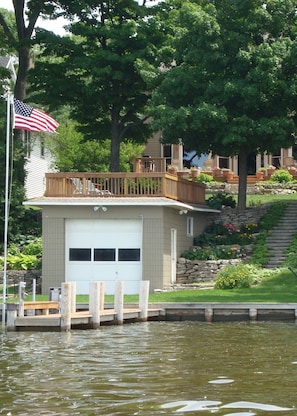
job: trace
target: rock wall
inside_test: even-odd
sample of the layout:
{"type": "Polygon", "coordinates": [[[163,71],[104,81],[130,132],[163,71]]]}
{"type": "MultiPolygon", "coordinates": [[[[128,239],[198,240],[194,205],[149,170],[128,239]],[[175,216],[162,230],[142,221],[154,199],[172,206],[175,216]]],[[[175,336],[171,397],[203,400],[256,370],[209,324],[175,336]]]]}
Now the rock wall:
{"type": "Polygon", "coordinates": [[[177,264],[176,284],[181,284],[206,283],[212,283],[215,281],[217,273],[223,269],[227,265],[234,265],[240,263],[241,261],[240,259],[220,260],[215,261],[213,260],[202,261],[196,260],[188,260],[184,258],[179,258],[177,264]]]}
{"type": "MultiPolygon", "coordinates": [[[[36,279],[36,293],[39,294],[41,293],[41,270],[7,270],[6,276],[7,284],[8,285],[13,285],[17,287],[21,281],[27,282],[26,283],[26,292],[30,292],[32,287],[33,279],[36,279]]],[[[0,280],[3,281],[3,271],[0,271],[0,280]]]]}
{"type": "MultiPolygon", "coordinates": [[[[198,261],[200,260],[188,260],[182,257],[177,260],[177,265],[176,284],[211,283],[213,283],[216,279],[217,274],[227,265],[234,265],[240,263],[241,259],[198,261]]],[[[210,221],[211,222],[217,222],[230,223],[234,225],[238,225],[252,223],[258,223],[269,207],[268,203],[267,205],[262,205],[258,207],[251,207],[239,213],[236,208],[234,209],[227,207],[223,208],[220,214],[214,214],[210,221]]]]}

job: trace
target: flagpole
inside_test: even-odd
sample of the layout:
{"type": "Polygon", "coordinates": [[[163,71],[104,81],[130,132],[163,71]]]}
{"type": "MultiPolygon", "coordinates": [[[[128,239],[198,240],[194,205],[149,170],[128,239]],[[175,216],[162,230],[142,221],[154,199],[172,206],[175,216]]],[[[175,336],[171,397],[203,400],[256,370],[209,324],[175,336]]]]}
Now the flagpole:
{"type": "Polygon", "coordinates": [[[6,328],[5,327],[6,319],[6,303],[7,281],[7,262],[8,240],[8,229],[9,207],[9,164],[10,142],[10,128],[11,98],[11,94],[9,90],[7,92],[7,109],[6,132],[6,159],[5,182],[5,202],[4,225],[4,266],[3,271],[2,308],[2,329],[6,328]]]}

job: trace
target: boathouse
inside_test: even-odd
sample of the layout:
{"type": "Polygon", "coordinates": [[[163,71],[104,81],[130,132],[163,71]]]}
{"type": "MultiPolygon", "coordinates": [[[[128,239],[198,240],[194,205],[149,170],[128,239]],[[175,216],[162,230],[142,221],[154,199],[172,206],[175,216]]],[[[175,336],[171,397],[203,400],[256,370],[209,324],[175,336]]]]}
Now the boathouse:
{"type": "Polygon", "coordinates": [[[193,237],[203,231],[213,212],[219,212],[209,208],[205,201],[205,187],[194,180],[167,171],[165,158],[151,158],[143,157],[135,161],[134,172],[128,173],[46,173],[46,187],[44,196],[25,202],[26,205],[41,207],[43,220],[43,246],[42,291],[46,295],[51,287],[61,287],[62,282],[76,282],[77,294],[88,294],[90,281],[103,281],[105,285],[105,294],[113,294],[116,281],[124,281],[125,293],[130,294],[139,293],[139,281],[146,280],[150,281],[150,290],[160,289],[175,282],[177,257],[192,245],[193,237]]]}

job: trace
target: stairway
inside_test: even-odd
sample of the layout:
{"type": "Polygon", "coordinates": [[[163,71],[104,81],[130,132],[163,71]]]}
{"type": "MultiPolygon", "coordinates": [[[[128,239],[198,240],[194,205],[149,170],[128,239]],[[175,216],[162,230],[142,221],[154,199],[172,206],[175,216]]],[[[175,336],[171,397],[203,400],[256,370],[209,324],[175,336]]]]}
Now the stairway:
{"type": "Polygon", "coordinates": [[[279,221],[275,227],[271,230],[266,240],[266,244],[269,248],[270,257],[267,264],[264,268],[276,268],[281,266],[285,258],[285,251],[293,240],[293,235],[297,233],[297,202],[289,202],[283,216],[279,221]]]}

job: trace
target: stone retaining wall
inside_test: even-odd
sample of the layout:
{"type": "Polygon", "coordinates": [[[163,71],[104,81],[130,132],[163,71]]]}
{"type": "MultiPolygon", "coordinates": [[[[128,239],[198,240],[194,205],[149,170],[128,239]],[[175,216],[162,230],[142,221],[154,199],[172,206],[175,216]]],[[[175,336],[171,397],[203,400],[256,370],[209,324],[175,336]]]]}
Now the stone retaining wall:
{"type": "MultiPolygon", "coordinates": [[[[26,290],[27,292],[31,290],[32,286],[33,279],[36,279],[36,293],[39,294],[41,293],[41,270],[7,270],[6,278],[7,282],[7,285],[13,285],[18,286],[20,281],[25,281],[26,283],[26,290]]],[[[0,281],[3,281],[3,271],[0,271],[0,281]]]]}
{"type": "Polygon", "coordinates": [[[212,283],[216,280],[216,276],[218,272],[222,270],[226,265],[235,265],[241,262],[241,259],[219,260],[216,261],[212,260],[203,261],[195,260],[188,260],[184,258],[179,258],[177,264],[176,284],[181,284],[206,283],[212,283]]]}
{"type": "Polygon", "coordinates": [[[224,207],[221,212],[222,213],[214,214],[211,220],[217,223],[221,222],[225,223],[229,223],[235,225],[247,224],[252,223],[259,223],[261,218],[267,211],[270,205],[269,204],[265,204],[258,207],[251,207],[247,208],[243,211],[239,211],[238,212],[236,208],[224,207]]]}

